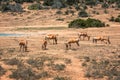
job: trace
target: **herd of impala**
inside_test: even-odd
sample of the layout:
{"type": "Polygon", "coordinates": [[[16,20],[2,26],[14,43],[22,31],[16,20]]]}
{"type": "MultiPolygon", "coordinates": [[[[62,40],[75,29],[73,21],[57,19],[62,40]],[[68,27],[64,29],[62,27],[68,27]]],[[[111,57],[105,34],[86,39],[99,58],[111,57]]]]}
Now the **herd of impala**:
{"type": "MultiPolygon", "coordinates": [[[[67,50],[71,48],[71,44],[75,44],[74,43],[78,45],[76,46],[79,46],[79,42],[82,38],[83,41],[86,37],[89,41],[90,39],[90,35],[89,35],[85,32],[82,32],[78,33],[78,38],[71,38],[69,39],[65,42],[65,46],[67,50]]],[[[49,40],[53,40],[53,44],[57,44],[58,37],[57,39],[58,35],[59,34],[47,34],[44,39],[42,43],[42,47],[40,47],[44,50],[48,49],[46,48],[47,46],[47,44],[49,40]]],[[[111,44],[109,37],[110,36],[95,36],[97,37],[93,37],[92,41],[94,42],[92,43],[97,43],[97,41],[99,41],[103,42],[107,44],[111,44]]],[[[28,41],[24,39],[20,40],[19,39],[20,52],[21,50],[26,52],[27,50],[28,45],[28,41]]]]}

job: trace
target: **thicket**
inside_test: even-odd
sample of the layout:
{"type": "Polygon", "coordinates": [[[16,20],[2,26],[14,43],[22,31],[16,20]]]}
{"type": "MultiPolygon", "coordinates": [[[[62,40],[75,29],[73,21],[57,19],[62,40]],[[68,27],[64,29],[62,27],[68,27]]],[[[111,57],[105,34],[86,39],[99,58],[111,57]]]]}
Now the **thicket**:
{"type": "Polygon", "coordinates": [[[97,19],[93,19],[89,18],[85,20],[81,19],[77,19],[70,22],[68,26],[70,28],[82,28],[95,27],[105,27],[105,23],[104,23],[97,19]]]}

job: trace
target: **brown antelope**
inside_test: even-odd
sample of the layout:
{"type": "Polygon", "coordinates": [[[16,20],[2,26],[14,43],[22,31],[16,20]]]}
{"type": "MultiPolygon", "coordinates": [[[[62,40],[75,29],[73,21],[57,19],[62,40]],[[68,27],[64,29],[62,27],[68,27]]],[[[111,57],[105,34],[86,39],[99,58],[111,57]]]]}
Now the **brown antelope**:
{"type": "Polygon", "coordinates": [[[42,49],[44,50],[48,49],[46,48],[47,46],[47,40],[44,40],[42,45],[42,49]]]}
{"type": "Polygon", "coordinates": [[[103,42],[107,44],[107,43],[110,44],[111,44],[109,37],[110,36],[99,36],[97,37],[93,37],[93,43],[97,43],[97,41],[99,41],[103,42]]]}
{"type": "Polygon", "coordinates": [[[53,44],[57,44],[57,35],[59,34],[47,34],[49,35],[45,36],[45,40],[53,40],[53,44]]]}
{"type": "Polygon", "coordinates": [[[79,39],[77,38],[73,38],[69,39],[65,44],[66,48],[67,49],[71,48],[71,44],[74,43],[78,44],[76,45],[79,46],[79,39]]]}
{"type": "Polygon", "coordinates": [[[26,52],[27,51],[27,47],[28,41],[24,39],[20,40],[19,40],[20,52],[21,50],[26,52]]]}
{"type": "Polygon", "coordinates": [[[82,36],[84,41],[85,38],[89,38],[87,39],[90,40],[90,36],[85,32],[82,32],[78,34],[78,35],[81,40],[82,36]]]}

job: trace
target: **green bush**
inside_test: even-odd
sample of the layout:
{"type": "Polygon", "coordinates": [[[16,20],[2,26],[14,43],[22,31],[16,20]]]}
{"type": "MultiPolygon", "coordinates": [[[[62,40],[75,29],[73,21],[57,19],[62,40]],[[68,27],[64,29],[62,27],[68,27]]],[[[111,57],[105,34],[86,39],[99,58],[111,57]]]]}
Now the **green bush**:
{"type": "Polygon", "coordinates": [[[88,13],[84,10],[83,10],[79,12],[78,15],[80,17],[88,17],[88,13]]]}
{"type": "Polygon", "coordinates": [[[109,6],[109,4],[105,3],[103,3],[102,6],[102,8],[108,8],[109,6]]]}
{"type": "Polygon", "coordinates": [[[42,9],[42,6],[38,3],[34,4],[33,4],[28,7],[29,10],[38,10],[42,9]]]}
{"type": "Polygon", "coordinates": [[[0,4],[0,11],[4,12],[4,11],[8,10],[7,7],[9,4],[7,3],[2,3],[4,4],[0,4]]]}
{"type": "Polygon", "coordinates": [[[111,21],[115,21],[115,18],[113,16],[108,20],[111,21]]]}
{"type": "Polygon", "coordinates": [[[117,17],[115,20],[115,22],[120,22],[120,17],[117,17]]]}
{"type": "Polygon", "coordinates": [[[82,28],[95,27],[104,27],[106,25],[104,23],[97,19],[93,19],[89,18],[87,20],[79,19],[74,20],[70,22],[68,26],[70,27],[68,28],[82,28]]]}
{"type": "Polygon", "coordinates": [[[113,16],[108,20],[111,21],[120,22],[120,15],[118,15],[115,19],[113,16]]]}

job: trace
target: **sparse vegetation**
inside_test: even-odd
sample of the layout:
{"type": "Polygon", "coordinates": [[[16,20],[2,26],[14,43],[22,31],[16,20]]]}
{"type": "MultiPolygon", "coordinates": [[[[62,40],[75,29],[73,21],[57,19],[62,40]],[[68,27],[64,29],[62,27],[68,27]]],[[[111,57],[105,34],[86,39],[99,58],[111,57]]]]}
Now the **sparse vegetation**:
{"type": "Polygon", "coordinates": [[[4,75],[6,71],[0,64],[0,76],[4,75]]]}
{"type": "Polygon", "coordinates": [[[22,62],[16,58],[11,58],[13,59],[8,59],[5,63],[9,65],[15,65],[19,66],[22,65],[22,62]]]}
{"type": "Polygon", "coordinates": [[[18,68],[17,70],[13,71],[11,75],[10,74],[10,78],[14,78],[18,80],[18,79],[25,80],[35,80],[36,78],[34,71],[30,68],[24,69],[26,68],[18,68]]]}
{"type": "Polygon", "coordinates": [[[30,59],[26,62],[29,64],[33,67],[37,67],[38,69],[43,68],[44,64],[44,61],[42,61],[39,59],[30,59]]]}
{"type": "Polygon", "coordinates": [[[95,59],[90,59],[90,61],[89,62],[85,60],[85,63],[84,61],[82,66],[86,67],[85,77],[87,77],[92,78],[90,77],[95,78],[105,78],[103,77],[107,76],[109,80],[118,80],[120,75],[120,66],[119,68],[120,65],[119,60],[104,59],[99,59],[101,60],[95,59]]]}
{"type": "Polygon", "coordinates": [[[60,71],[65,69],[63,68],[67,67],[63,64],[54,64],[53,66],[53,70],[57,70],[60,71]]]}
{"type": "Polygon", "coordinates": [[[56,76],[56,78],[55,76],[53,80],[71,80],[69,78],[65,77],[56,76]]]}
{"type": "Polygon", "coordinates": [[[17,28],[16,30],[20,31],[21,30],[61,30],[68,29],[65,27],[41,27],[39,28],[35,27],[37,28],[33,27],[35,28],[31,27],[26,27],[24,28],[17,28]]]}

